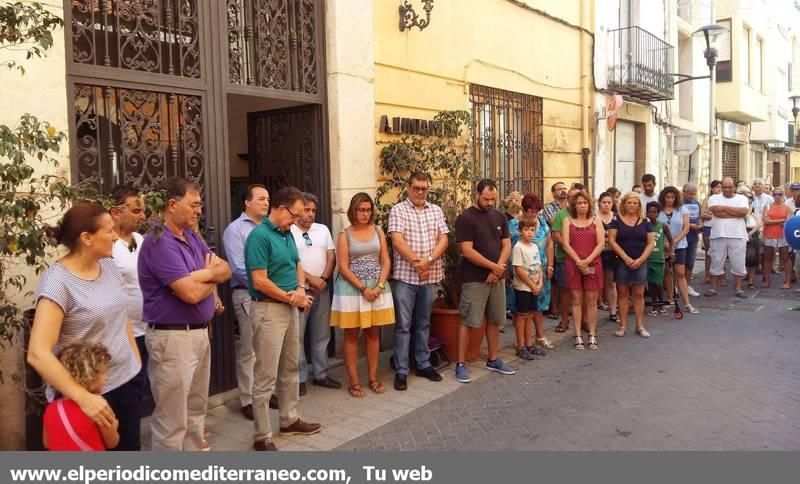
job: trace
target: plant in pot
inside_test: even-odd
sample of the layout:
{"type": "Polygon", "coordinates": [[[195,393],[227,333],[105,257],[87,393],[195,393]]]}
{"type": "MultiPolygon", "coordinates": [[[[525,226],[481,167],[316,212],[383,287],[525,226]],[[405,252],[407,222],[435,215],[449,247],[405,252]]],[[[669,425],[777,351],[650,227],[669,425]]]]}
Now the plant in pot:
{"type": "MultiPolygon", "coordinates": [[[[380,173],[383,179],[376,192],[377,222],[387,231],[390,208],[408,197],[408,177],[415,171],[425,172],[432,181],[427,201],[442,207],[449,230],[447,248],[443,256],[444,278],[440,283],[439,294],[431,318],[431,334],[442,340],[453,357],[457,352],[458,331],[460,317],[458,309],[462,286],[460,275],[461,254],[455,236],[455,221],[459,214],[473,203],[473,190],[480,174],[469,144],[471,129],[473,125],[470,113],[463,110],[440,111],[434,118],[430,136],[412,135],[403,137],[384,146],[380,153],[380,173]]],[[[473,360],[478,357],[485,329],[484,327],[472,330],[466,360],[473,360]]]]}

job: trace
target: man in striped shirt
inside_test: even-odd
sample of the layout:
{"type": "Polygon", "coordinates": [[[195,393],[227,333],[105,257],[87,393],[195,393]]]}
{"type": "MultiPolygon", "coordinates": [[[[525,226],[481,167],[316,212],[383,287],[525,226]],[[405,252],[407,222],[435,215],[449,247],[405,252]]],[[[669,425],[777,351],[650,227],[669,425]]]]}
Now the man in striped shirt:
{"type": "Polygon", "coordinates": [[[396,371],[394,388],[399,391],[407,390],[407,377],[409,370],[409,350],[412,326],[415,332],[415,345],[416,375],[435,381],[441,381],[442,377],[429,363],[430,354],[428,343],[430,328],[430,317],[437,284],[444,278],[443,262],[441,258],[448,246],[448,228],[441,208],[426,201],[429,188],[429,179],[425,173],[416,172],[410,176],[408,184],[408,198],[391,209],[388,228],[394,250],[393,281],[392,285],[396,317],[394,348],[394,360],[396,371]]]}

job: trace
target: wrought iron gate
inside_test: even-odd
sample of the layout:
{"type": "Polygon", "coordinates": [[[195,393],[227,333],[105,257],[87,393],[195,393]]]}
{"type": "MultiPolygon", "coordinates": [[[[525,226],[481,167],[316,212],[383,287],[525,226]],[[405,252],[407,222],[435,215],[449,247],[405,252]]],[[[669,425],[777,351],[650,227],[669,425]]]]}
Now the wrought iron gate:
{"type": "Polygon", "coordinates": [[[475,159],[481,168],[484,177],[496,180],[501,198],[513,190],[525,193],[532,191],[542,197],[543,191],[543,162],[542,99],[534,96],[473,84],[470,87],[470,101],[475,125],[472,142],[475,159]]]}

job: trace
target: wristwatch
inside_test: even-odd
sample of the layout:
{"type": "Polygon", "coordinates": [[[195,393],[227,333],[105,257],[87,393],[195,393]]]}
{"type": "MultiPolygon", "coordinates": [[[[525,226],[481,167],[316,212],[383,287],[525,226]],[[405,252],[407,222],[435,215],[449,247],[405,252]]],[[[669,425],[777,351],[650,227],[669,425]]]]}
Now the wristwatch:
{"type": "Polygon", "coordinates": [[[385,284],[386,283],[382,282],[377,285],[381,290],[384,290],[385,288],[385,284]]]}

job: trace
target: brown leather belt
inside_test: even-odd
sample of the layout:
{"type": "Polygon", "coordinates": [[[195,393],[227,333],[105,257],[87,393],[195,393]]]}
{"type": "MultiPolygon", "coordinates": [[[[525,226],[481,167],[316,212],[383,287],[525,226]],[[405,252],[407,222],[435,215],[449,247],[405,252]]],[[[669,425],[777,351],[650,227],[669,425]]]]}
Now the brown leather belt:
{"type": "Polygon", "coordinates": [[[148,328],[156,330],[182,330],[186,331],[190,330],[205,329],[209,327],[209,323],[197,324],[198,325],[182,324],[166,324],[148,323],[148,328]]]}

